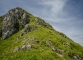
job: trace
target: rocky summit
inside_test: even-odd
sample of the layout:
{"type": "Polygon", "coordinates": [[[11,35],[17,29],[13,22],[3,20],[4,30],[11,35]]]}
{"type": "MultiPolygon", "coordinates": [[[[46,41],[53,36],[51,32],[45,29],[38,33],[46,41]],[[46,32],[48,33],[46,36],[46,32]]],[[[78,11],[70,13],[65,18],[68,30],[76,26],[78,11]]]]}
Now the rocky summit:
{"type": "Polygon", "coordinates": [[[19,7],[16,7],[16,8],[9,10],[5,15],[1,16],[0,17],[0,60],[83,60],[83,47],[77,43],[76,43],[69,38],[64,34],[61,32],[56,31],[51,25],[47,23],[42,19],[39,17],[37,17],[28,12],[23,9],[19,7]]]}
{"type": "Polygon", "coordinates": [[[26,26],[27,22],[28,24],[30,20],[28,17],[29,17],[28,13],[27,15],[26,12],[20,8],[16,7],[18,8],[12,9],[9,11],[8,12],[5,16],[3,20],[3,25],[1,31],[3,32],[1,32],[3,40],[4,39],[5,39],[9,37],[16,32],[23,28],[25,24],[26,26]]]}

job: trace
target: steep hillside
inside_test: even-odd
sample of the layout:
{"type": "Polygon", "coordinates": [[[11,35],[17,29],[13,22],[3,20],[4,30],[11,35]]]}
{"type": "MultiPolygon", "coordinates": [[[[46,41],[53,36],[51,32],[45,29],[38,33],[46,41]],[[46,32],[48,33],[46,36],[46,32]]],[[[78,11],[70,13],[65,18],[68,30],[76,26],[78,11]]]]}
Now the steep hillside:
{"type": "Polygon", "coordinates": [[[53,27],[47,23],[42,19],[38,17],[33,16],[33,15],[28,12],[27,12],[21,8],[18,7],[10,10],[9,10],[7,14],[3,16],[0,17],[0,60],[83,60],[83,47],[78,44],[74,42],[64,34],[53,29],[53,27]]]}

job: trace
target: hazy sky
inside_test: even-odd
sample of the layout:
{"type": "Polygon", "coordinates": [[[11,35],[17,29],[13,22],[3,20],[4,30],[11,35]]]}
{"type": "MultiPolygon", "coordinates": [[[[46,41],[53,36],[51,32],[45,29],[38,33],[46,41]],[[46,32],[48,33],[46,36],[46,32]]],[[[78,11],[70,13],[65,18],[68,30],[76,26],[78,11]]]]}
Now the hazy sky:
{"type": "Polygon", "coordinates": [[[6,14],[11,8],[20,7],[26,10],[27,11],[28,11],[33,14],[33,15],[38,16],[42,18],[47,22],[51,24],[55,29],[56,30],[57,30],[64,33],[69,37],[76,42],[77,42],[82,45],[83,45],[83,0],[0,0],[0,16],[6,14]]]}

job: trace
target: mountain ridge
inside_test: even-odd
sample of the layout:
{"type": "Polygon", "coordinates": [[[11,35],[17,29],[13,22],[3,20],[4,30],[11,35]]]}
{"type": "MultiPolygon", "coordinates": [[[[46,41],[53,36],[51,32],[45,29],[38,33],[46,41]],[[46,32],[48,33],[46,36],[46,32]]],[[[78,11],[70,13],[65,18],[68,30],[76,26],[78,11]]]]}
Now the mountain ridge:
{"type": "Polygon", "coordinates": [[[38,17],[33,16],[31,13],[27,12],[23,9],[19,7],[16,7],[16,8],[9,10],[6,15],[0,17],[0,27],[1,25],[0,30],[0,55],[3,55],[1,56],[0,57],[1,60],[7,60],[5,59],[9,60],[11,59],[18,60],[22,59],[22,60],[26,59],[24,60],[56,60],[54,59],[61,60],[82,60],[83,58],[83,47],[78,44],[74,42],[64,34],[55,30],[51,25],[47,23],[42,19],[38,17]]]}

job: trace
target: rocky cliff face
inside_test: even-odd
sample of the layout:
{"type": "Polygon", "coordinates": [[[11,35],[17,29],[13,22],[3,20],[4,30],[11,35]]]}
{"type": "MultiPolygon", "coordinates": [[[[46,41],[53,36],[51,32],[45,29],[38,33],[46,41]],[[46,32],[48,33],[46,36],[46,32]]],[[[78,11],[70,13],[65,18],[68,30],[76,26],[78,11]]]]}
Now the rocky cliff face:
{"type": "Polygon", "coordinates": [[[5,16],[3,20],[3,25],[1,29],[0,30],[0,37],[1,35],[3,39],[5,39],[9,37],[10,36],[24,27],[24,24],[25,26],[28,22],[29,24],[30,18],[29,20],[29,15],[27,14],[26,13],[24,10],[18,7],[13,9],[12,9],[9,11],[8,12],[5,16]]]}

